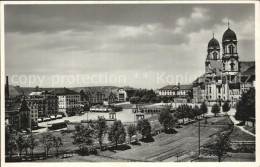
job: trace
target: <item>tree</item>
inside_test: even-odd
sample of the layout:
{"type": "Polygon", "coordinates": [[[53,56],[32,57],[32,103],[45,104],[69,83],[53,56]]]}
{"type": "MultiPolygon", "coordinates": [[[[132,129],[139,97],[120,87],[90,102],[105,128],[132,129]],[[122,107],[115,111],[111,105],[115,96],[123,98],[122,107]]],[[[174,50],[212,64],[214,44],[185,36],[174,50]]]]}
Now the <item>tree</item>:
{"type": "Polygon", "coordinates": [[[96,122],[92,124],[94,130],[95,138],[97,138],[100,146],[100,150],[102,150],[102,146],[104,138],[108,130],[108,128],[107,123],[105,118],[103,117],[98,116],[98,118],[96,122]]]}
{"type": "Polygon", "coordinates": [[[37,142],[35,137],[32,133],[28,136],[27,141],[27,142],[29,146],[30,152],[31,150],[31,156],[33,160],[34,158],[33,150],[34,150],[37,145],[38,147],[38,142],[37,142]]]}
{"type": "Polygon", "coordinates": [[[230,141],[229,137],[232,132],[233,132],[233,127],[231,130],[218,133],[217,134],[215,137],[215,141],[207,147],[211,149],[210,150],[214,155],[218,156],[218,161],[221,162],[221,159],[222,161],[224,155],[225,155],[227,150],[229,149],[230,145],[230,141]]]}
{"type": "Polygon", "coordinates": [[[94,138],[94,130],[92,128],[81,126],[83,125],[78,125],[80,126],[76,126],[76,128],[72,137],[74,140],[73,139],[73,144],[78,146],[80,150],[82,155],[88,154],[89,146],[91,146],[92,145],[94,141],[93,136],[94,138]]]}
{"type": "Polygon", "coordinates": [[[211,112],[215,114],[213,115],[216,116],[216,114],[220,113],[220,106],[218,104],[214,104],[212,107],[212,108],[211,112]]]}
{"type": "Polygon", "coordinates": [[[43,132],[39,140],[39,141],[42,145],[45,151],[45,154],[48,158],[48,154],[50,149],[53,145],[53,137],[52,133],[48,132],[43,132]]]}
{"type": "Polygon", "coordinates": [[[30,148],[30,144],[28,140],[29,136],[28,138],[28,135],[25,136],[24,149],[27,157],[28,153],[28,149],[30,148]]]}
{"type": "Polygon", "coordinates": [[[17,148],[19,153],[20,159],[22,155],[22,152],[25,147],[24,147],[26,142],[25,141],[24,135],[22,133],[18,133],[16,140],[17,146],[17,148]]]}
{"type": "Polygon", "coordinates": [[[190,99],[193,99],[193,92],[192,91],[188,91],[187,93],[187,97],[190,99]]]}
{"type": "Polygon", "coordinates": [[[62,138],[60,137],[53,136],[53,145],[56,149],[56,156],[58,156],[58,153],[59,147],[63,145],[62,138]]]}
{"type": "Polygon", "coordinates": [[[236,111],[235,118],[238,120],[243,121],[243,124],[245,124],[245,120],[246,121],[251,117],[255,118],[255,90],[253,87],[246,92],[243,93],[240,100],[236,103],[236,111]]]}
{"type": "Polygon", "coordinates": [[[230,107],[227,101],[226,100],[222,107],[222,111],[226,113],[227,115],[227,113],[230,109],[230,107]]]}
{"type": "Polygon", "coordinates": [[[144,95],[141,99],[142,104],[143,103],[145,103],[149,102],[150,99],[146,96],[148,95],[144,95]]]}
{"type": "Polygon", "coordinates": [[[202,113],[200,109],[196,104],[193,108],[193,109],[194,118],[195,116],[197,120],[199,115],[200,116],[202,113]]]}
{"type": "Polygon", "coordinates": [[[131,144],[131,140],[132,136],[136,134],[136,129],[135,125],[132,125],[132,124],[128,126],[127,131],[129,138],[129,144],[131,144]]]}
{"type": "Polygon", "coordinates": [[[142,134],[142,138],[146,138],[151,136],[151,127],[150,122],[146,119],[141,119],[143,120],[139,120],[137,124],[137,130],[142,134]]]}
{"type": "Polygon", "coordinates": [[[169,98],[167,96],[163,96],[162,99],[163,103],[168,103],[169,102],[169,98]]]}
{"type": "Polygon", "coordinates": [[[200,105],[200,109],[203,115],[203,118],[208,111],[208,108],[206,103],[204,102],[200,105]]]}
{"type": "Polygon", "coordinates": [[[77,112],[77,109],[75,108],[68,108],[66,111],[67,116],[71,117],[69,116],[75,116],[77,112]]]}
{"type": "Polygon", "coordinates": [[[195,118],[195,114],[193,109],[192,106],[186,105],[186,110],[185,114],[186,112],[186,117],[190,120],[194,119],[195,118]]]}
{"type": "Polygon", "coordinates": [[[162,126],[163,124],[164,130],[166,133],[169,130],[174,128],[174,127],[177,122],[177,121],[174,117],[174,116],[170,114],[169,110],[163,110],[160,114],[158,118],[159,121],[162,126]]]}
{"type": "Polygon", "coordinates": [[[16,141],[17,131],[10,125],[6,125],[5,130],[5,150],[7,154],[10,152],[10,157],[12,157],[14,151],[15,152],[17,149],[17,145],[16,141]]]}
{"type": "Polygon", "coordinates": [[[161,102],[161,98],[158,96],[157,97],[153,97],[149,100],[153,103],[160,103],[161,102]]]}
{"type": "Polygon", "coordinates": [[[177,118],[178,119],[183,119],[183,125],[185,122],[185,118],[187,118],[189,113],[192,108],[189,106],[185,104],[178,106],[177,111],[176,109],[175,115],[177,118]]]}
{"type": "Polygon", "coordinates": [[[116,120],[112,125],[109,130],[108,135],[108,140],[117,147],[118,144],[121,144],[125,142],[126,134],[125,129],[121,121],[120,120],[116,120]]]}
{"type": "Polygon", "coordinates": [[[133,96],[135,97],[132,97],[129,99],[130,103],[134,104],[138,104],[140,102],[141,98],[139,97],[133,96]]]}

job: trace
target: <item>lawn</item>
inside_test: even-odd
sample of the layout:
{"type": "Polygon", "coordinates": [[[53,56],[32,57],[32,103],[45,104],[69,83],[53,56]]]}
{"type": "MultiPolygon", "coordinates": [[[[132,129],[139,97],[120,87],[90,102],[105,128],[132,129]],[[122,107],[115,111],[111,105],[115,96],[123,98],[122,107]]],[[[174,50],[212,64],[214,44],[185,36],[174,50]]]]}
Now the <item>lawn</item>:
{"type": "Polygon", "coordinates": [[[121,159],[117,159],[108,157],[98,156],[93,155],[85,156],[73,155],[72,157],[68,158],[63,158],[59,157],[57,158],[53,157],[55,158],[50,158],[46,160],[38,160],[34,162],[129,162],[129,161],[121,159]]]}
{"type": "Polygon", "coordinates": [[[230,135],[230,140],[233,141],[255,141],[255,137],[249,134],[248,134],[241,130],[237,127],[235,126],[233,133],[230,135]]]}
{"type": "MultiPolygon", "coordinates": [[[[175,159],[177,155],[180,156],[179,160],[184,159],[182,160],[188,161],[187,155],[191,156],[198,153],[198,123],[196,122],[191,124],[186,125],[182,125],[182,128],[175,129],[178,131],[176,134],[169,134],[161,133],[155,136],[154,137],[155,142],[147,143],[141,143],[141,146],[136,147],[132,147],[132,149],[121,151],[116,152],[112,157],[122,158],[126,158],[143,161],[169,161],[169,159],[175,159]]],[[[212,126],[212,122],[217,123],[219,122],[224,123],[230,122],[229,117],[212,117],[207,120],[208,123],[204,126],[201,122],[201,129],[200,133],[201,139],[201,146],[211,141],[211,137],[223,128],[220,127],[212,126]]]]}
{"type": "MultiPolygon", "coordinates": [[[[256,157],[255,158],[255,154],[247,153],[227,153],[227,154],[223,160],[220,162],[254,162],[256,157]]],[[[200,159],[196,159],[196,162],[218,162],[218,158],[216,156],[212,157],[214,156],[208,157],[203,157],[203,155],[200,159]]]]}
{"type": "MultiPolygon", "coordinates": [[[[154,136],[153,135],[154,142],[140,142],[134,145],[127,146],[127,149],[123,150],[116,149],[114,150],[108,149],[101,152],[101,156],[90,155],[88,156],[82,156],[74,155],[73,157],[62,159],[51,158],[44,161],[57,162],[80,162],[84,161],[91,162],[103,162],[126,161],[171,161],[169,162],[176,161],[178,155],[178,161],[190,161],[196,157],[198,153],[198,122],[194,122],[186,125],[182,125],[176,129],[178,133],[170,134],[160,133],[154,136]]],[[[212,117],[207,119],[207,123],[205,125],[205,121],[201,121],[200,126],[200,141],[201,147],[206,144],[212,141],[212,137],[222,129],[222,127],[216,125],[219,124],[231,123],[230,118],[226,116],[218,117],[212,117]]],[[[63,142],[64,144],[60,148],[61,151],[69,151],[78,150],[77,146],[72,144],[73,139],[71,137],[74,133],[68,133],[54,132],[54,135],[62,136],[63,142]]],[[[256,139],[248,134],[235,127],[234,131],[231,136],[231,141],[254,140],[256,139]]],[[[151,117],[152,130],[162,128],[158,121],[151,117]]],[[[236,155],[244,155],[242,154],[232,154],[232,158],[229,160],[232,161],[236,159],[236,155]]],[[[34,152],[42,152],[42,147],[37,147],[34,152]]],[[[106,137],[104,143],[109,143],[106,137]]],[[[246,155],[250,157],[250,161],[252,159],[252,155],[246,155]]],[[[215,161],[210,159],[204,161],[215,161]]],[[[53,147],[51,150],[52,151],[56,150],[53,147]]],[[[128,142],[128,136],[126,140],[128,142]]],[[[98,145],[97,141],[95,144],[98,145]]],[[[140,139],[140,135],[138,138],[140,139]]]]}
{"type": "Polygon", "coordinates": [[[247,126],[248,125],[244,126],[244,130],[245,129],[254,134],[255,134],[255,127],[247,126]]]}

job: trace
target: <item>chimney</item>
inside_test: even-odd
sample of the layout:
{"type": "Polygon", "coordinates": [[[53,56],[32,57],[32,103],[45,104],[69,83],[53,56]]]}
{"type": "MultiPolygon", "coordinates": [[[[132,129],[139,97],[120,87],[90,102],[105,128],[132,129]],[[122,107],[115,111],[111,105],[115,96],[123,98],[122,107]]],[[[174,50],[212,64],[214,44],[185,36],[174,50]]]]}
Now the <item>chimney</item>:
{"type": "Polygon", "coordinates": [[[9,87],[8,76],[6,76],[6,81],[5,94],[6,99],[9,99],[9,87]]]}
{"type": "Polygon", "coordinates": [[[180,86],[180,83],[178,83],[178,86],[180,86]]]}

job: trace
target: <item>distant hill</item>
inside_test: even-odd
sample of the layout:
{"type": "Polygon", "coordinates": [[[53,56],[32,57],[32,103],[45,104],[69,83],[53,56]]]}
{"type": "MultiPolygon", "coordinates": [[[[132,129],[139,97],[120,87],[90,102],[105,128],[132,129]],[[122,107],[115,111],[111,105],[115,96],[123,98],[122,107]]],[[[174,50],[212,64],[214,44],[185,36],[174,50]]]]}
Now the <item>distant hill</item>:
{"type": "MultiPolygon", "coordinates": [[[[17,95],[22,95],[24,93],[25,95],[29,95],[31,92],[36,91],[36,87],[25,87],[15,86],[9,85],[9,95],[12,97],[19,96],[17,95]]],[[[113,86],[95,86],[91,87],[79,87],[67,88],[73,90],[77,92],[80,92],[82,89],[84,92],[89,91],[109,91],[113,92],[119,88],[121,87],[113,86]]],[[[46,91],[44,90],[50,91],[59,88],[38,88],[39,91],[46,91]]],[[[136,89],[131,87],[130,87],[126,86],[125,89],[136,89]]],[[[61,86],[60,88],[62,88],[61,86]]]]}
{"type": "Polygon", "coordinates": [[[80,92],[82,89],[84,92],[89,91],[112,91],[119,88],[120,87],[112,86],[95,86],[91,87],[79,87],[69,88],[77,92],[80,92]]]}

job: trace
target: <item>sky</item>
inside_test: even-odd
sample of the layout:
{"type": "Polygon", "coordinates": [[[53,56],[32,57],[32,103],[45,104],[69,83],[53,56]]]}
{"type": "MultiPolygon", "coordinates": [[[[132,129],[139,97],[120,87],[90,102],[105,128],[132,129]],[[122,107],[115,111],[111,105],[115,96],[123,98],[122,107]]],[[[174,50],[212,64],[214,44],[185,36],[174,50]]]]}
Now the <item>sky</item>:
{"type": "Polygon", "coordinates": [[[221,45],[223,33],[227,30],[229,21],[231,29],[236,33],[238,41],[238,52],[240,61],[255,61],[255,9],[253,4],[77,4],[72,5],[5,5],[5,72],[9,77],[9,84],[30,87],[77,87],[110,85],[117,86],[129,86],[137,88],[149,88],[157,89],[169,84],[189,84],[197,77],[204,73],[208,41],[214,36],[221,45]]]}

